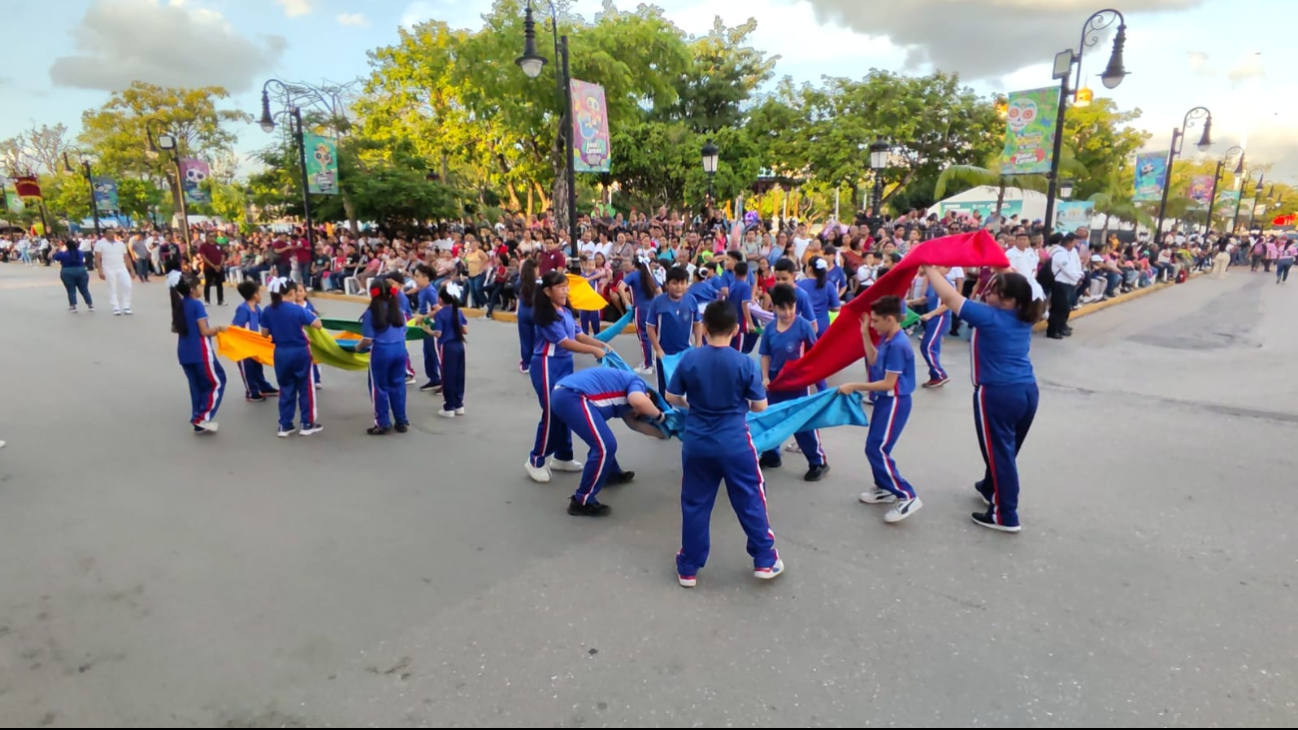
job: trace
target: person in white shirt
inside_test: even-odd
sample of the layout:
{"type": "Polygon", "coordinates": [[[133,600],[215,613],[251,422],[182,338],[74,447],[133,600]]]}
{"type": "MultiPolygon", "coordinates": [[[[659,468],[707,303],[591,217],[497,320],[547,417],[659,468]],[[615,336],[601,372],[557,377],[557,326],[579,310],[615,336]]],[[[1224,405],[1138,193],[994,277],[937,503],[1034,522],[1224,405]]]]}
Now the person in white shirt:
{"type": "Polygon", "coordinates": [[[1027,278],[1032,289],[1034,300],[1045,300],[1045,294],[1037,279],[1040,257],[1037,251],[1030,246],[1030,236],[1026,233],[1021,233],[1016,236],[1014,245],[1009,248],[1006,253],[1009,260],[1011,269],[1027,278]]]}
{"type": "Polygon", "coordinates": [[[108,285],[110,301],[114,315],[131,315],[131,298],[132,286],[131,282],[135,275],[131,268],[130,258],[126,244],[121,241],[115,232],[108,232],[105,237],[96,242],[94,248],[94,256],[100,279],[106,281],[108,285]]]}
{"type": "Polygon", "coordinates": [[[794,246],[795,262],[801,262],[805,252],[813,240],[808,235],[806,223],[800,223],[797,228],[797,232],[793,240],[794,246]]]}
{"type": "Polygon", "coordinates": [[[32,266],[30,251],[32,245],[31,242],[27,236],[22,236],[17,243],[17,250],[20,254],[22,263],[28,266],[32,266]]]}
{"type": "Polygon", "coordinates": [[[1054,280],[1051,294],[1050,311],[1047,335],[1050,339],[1062,339],[1072,333],[1067,324],[1078,285],[1083,277],[1083,269],[1076,249],[1078,240],[1075,234],[1070,233],[1063,237],[1062,243],[1052,254],[1051,263],[1054,280]]]}

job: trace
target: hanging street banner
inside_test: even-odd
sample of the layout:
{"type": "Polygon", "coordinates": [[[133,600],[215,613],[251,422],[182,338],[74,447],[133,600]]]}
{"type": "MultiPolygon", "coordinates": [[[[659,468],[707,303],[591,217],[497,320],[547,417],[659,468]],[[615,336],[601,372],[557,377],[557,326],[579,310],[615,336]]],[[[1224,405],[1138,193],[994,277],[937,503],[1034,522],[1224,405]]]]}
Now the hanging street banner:
{"type": "Polygon", "coordinates": [[[209,190],[203,187],[203,183],[210,177],[210,169],[207,162],[199,159],[191,158],[181,159],[180,168],[183,188],[186,202],[193,204],[205,204],[211,202],[209,190]]]}
{"type": "Polygon", "coordinates": [[[1250,215],[1255,208],[1256,200],[1255,198],[1245,198],[1240,201],[1239,209],[1241,218],[1242,218],[1246,215],[1250,215]]]}
{"type": "Polygon", "coordinates": [[[1210,204],[1214,180],[1214,176],[1210,175],[1201,175],[1192,177],[1188,195],[1200,207],[1207,208],[1210,204]]]}
{"type": "Polygon", "coordinates": [[[1219,204],[1217,208],[1218,215],[1224,218],[1228,218],[1232,216],[1240,198],[1240,191],[1224,191],[1219,194],[1218,199],[1219,204]]]}
{"type": "Polygon", "coordinates": [[[306,163],[309,192],[313,194],[335,195],[339,193],[336,139],[308,133],[303,136],[303,142],[306,152],[306,163]]]}
{"type": "Polygon", "coordinates": [[[94,198],[96,206],[101,213],[109,211],[116,211],[120,209],[117,185],[113,179],[108,177],[93,177],[94,198]]]}
{"type": "Polygon", "coordinates": [[[36,176],[21,176],[13,179],[18,197],[26,197],[43,198],[41,189],[38,180],[36,176]]]}
{"type": "Polygon", "coordinates": [[[1266,207],[1265,203],[1257,203],[1254,208],[1254,216],[1264,216],[1266,212],[1266,207]]]}
{"type": "Polygon", "coordinates": [[[1006,175],[1049,173],[1051,167],[1055,133],[1055,119],[1057,115],[1059,102],[1059,87],[1049,87],[1040,89],[1013,92],[1009,95],[1007,110],[1007,131],[1005,145],[1001,158],[1001,172],[1006,175]]]}
{"type": "Polygon", "coordinates": [[[1094,215],[1094,203],[1090,201],[1057,201],[1054,232],[1063,233],[1075,232],[1078,227],[1089,226],[1094,215]]]}
{"type": "Polygon", "coordinates": [[[0,198],[3,198],[3,203],[6,210],[12,213],[19,213],[23,211],[25,207],[21,199],[15,190],[11,188],[10,181],[8,177],[0,176],[0,198]]]}
{"type": "Polygon", "coordinates": [[[596,172],[607,173],[610,169],[611,152],[605,92],[601,85],[573,79],[571,83],[571,93],[573,108],[574,171],[579,172],[596,172]]]}
{"type": "Polygon", "coordinates": [[[1161,201],[1164,183],[1166,176],[1166,158],[1164,153],[1139,153],[1136,162],[1133,202],[1156,202],[1161,201]]]}

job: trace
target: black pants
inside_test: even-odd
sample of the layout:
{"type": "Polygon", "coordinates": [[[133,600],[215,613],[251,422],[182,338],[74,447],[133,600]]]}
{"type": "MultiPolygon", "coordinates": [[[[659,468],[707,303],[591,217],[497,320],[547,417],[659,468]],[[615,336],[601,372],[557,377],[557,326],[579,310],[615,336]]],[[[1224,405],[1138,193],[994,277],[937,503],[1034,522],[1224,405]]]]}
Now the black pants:
{"type": "Polygon", "coordinates": [[[212,269],[204,266],[204,299],[206,304],[210,305],[211,301],[211,290],[214,285],[217,291],[217,299],[219,305],[224,303],[223,285],[224,281],[224,272],[219,269],[212,269]]]}
{"type": "Polygon", "coordinates": [[[1076,289],[1074,285],[1056,281],[1053,285],[1051,292],[1048,325],[1048,335],[1062,335],[1068,321],[1071,312],[1072,296],[1076,289]]]}

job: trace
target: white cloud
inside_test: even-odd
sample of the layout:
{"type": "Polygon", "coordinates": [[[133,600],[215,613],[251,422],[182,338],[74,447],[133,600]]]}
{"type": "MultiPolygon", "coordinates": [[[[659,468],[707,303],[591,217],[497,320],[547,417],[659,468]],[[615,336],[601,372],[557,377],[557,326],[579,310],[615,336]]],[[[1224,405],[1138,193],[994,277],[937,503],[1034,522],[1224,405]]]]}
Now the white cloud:
{"type": "Polygon", "coordinates": [[[190,9],[175,1],[161,6],[157,0],[95,0],[72,30],[74,54],[56,58],[49,71],[55,86],[116,91],[138,80],[165,86],[221,85],[235,92],[249,89],[253,79],[276,65],[288,43],[284,37],[272,34],[255,41],[237,33],[221,13],[205,9],[190,9]]]}
{"type": "Polygon", "coordinates": [[[366,27],[370,25],[369,21],[363,13],[342,13],[337,16],[338,23],[344,26],[361,27],[366,27]]]}
{"type": "Polygon", "coordinates": [[[291,18],[306,15],[313,11],[313,4],[314,0],[276,0],[277,4],[283,7],[286,16],[291,18]]]}
{"type": "Polygon", "coordinates": [[[1212,77],[1216,75],[1216,70],[1209,65],[1209,54],[1201,51],[1189,51],[1187,54],[1191,72],[1198,76],[1212,77]]]}
{"type": "Polygon", "coordinates": [[[1245,54],[1236,65],[1228,72],[1228,77],[1232,84],[1238,84],[1250,79],[1266,77],[1265,69],[1262,63],[1262,54],[1258,52],[1245,54]]]}

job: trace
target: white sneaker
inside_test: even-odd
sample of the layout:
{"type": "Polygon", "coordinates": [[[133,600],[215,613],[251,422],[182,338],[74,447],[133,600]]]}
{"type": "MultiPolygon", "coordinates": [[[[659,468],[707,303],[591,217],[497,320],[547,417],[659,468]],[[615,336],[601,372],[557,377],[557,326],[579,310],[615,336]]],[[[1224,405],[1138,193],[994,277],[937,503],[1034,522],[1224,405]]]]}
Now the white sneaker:
{"type": "Polygon", "coordinates": [[[651,366],[644,366],[635,369],[635,373],[643,375],[653,375],[655,372],[655,368],[651,366]]]}
{"type": "Polygon", "coordinates": [[[315,390],[319,390],[323,389],[323,385],[320,383],[316,383],[315,382],[314,387],[315,390]]]}
{"type": "Polygon", "coordinates": [[[771,568],[757,568],[754,572],[754,577],[761,580],[772,580],[784,573],[785,567],[781,559],[777,559],[776,563],[771,568]]]}
{"type": "Polygon", "coordinates": [[[803,453],[799,445],[796,440],[788,443],[785,447],[785,451],[789,453],[803,453]]]}
{"type": "Polygon", "coordinates": [[[408,375],[405,382],[406,385],[410,385],[418,383],[417,377],[408,375]]]}
{"type": "Polygon", "coordinates": [[[278,430],[277,435],[280,438],[286,438],[290,436],[294,433],[294,429],[291,427],[287,429],[282,429],[278,430]]]}
{"type": "Polygon", "coordinates": [[[584,468],[584,463],[575,460],[569,461],[561,461],[552,457],[550,461],[549,465],[552,470],[561,472],[578,473],[582,472],[584,468]]]}
{"type": "Polygon", "coordinates": [[[897,496],[881,488],[875,488],[874,490],[863,492],[859,497],[859,501],[866,504],[892,504],[897,502],[897,496]]]}
{"type": "Polygon", "coordinates": [[[464,407],[460,407],[455,410],[455,416],[462,416],[466,415],[466,410],[464,407]]]}
{"type": "Polygon", "coordinates": [[[2,440],[0,440],[0,449],[2,449],[6,446],[6,442],[2,440]]]}
{"type": "Polygon", "coordinates": [[[194,425],[207,432],[212,433],[218,432],[219,424],[213,421],[201,421],[194,425]]]}
{"type": "Polygon", "coordinates": [[[551,480],[551,475],[549,469],[545,467],[536,467],[532,465],[529,459],[525,464],[525,468],[528,475],[534,482],[541,483],[549,483],[551,480]]]}
{"type": "Polygon", "coordinates": [[[448,418],[453,418],[456,416],[456,412],[453,410],[439,410],[437,415],[441,417],[448,418]]]}
{"type": "Polygon", "coordinates": [[[119,316],[122,314],[121,310],[113,310],[113,315],[115,316],[119,316]]]}
{"type": "Polygon", "coordinates": [[[894,507],[889,511],[885,517],[885,522],[891,524],[901,522],[920,510],[923,506],[922,502],[918,497],[907,500],[898,501],[894,507]]]}
{"type": "Polygon", "coordinates": [[[126,315],[132,315],[133,313],[131,309],[127,308],[123,310],[123,314],[126,315]]]}
{"type": "Polygon", "coordinates": [[[303,426],[298,433],[303,436],[308,436],[323,431],[323,424],[316,423],[309,426],[303,426]]]}
{"type": "Polygon", "coordinates": [[[694,588],[697,584],[697,577],[693,576],[687,577],[678,575],[678,581],[681,586],[685,588],[694,588]]]}

